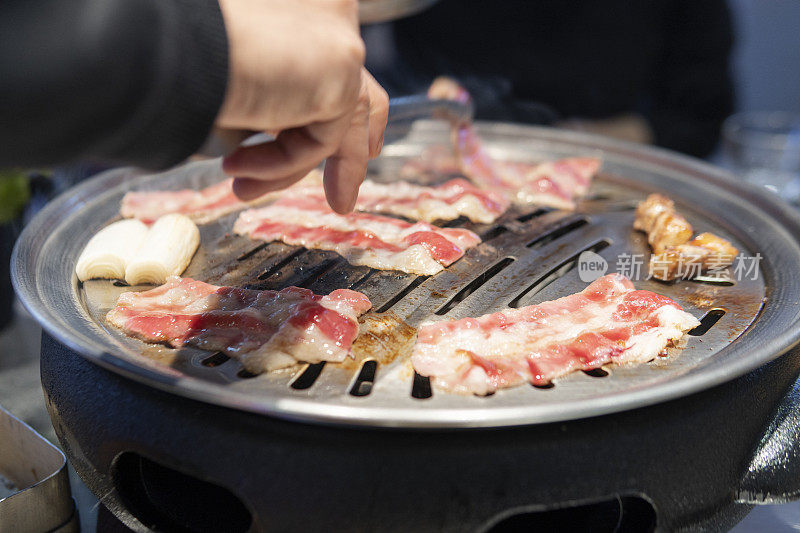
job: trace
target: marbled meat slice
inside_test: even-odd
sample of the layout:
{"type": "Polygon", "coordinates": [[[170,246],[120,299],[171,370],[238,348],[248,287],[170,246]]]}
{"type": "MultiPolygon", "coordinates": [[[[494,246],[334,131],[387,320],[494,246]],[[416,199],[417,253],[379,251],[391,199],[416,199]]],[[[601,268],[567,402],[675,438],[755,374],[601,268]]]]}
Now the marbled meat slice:
{"type": "Polygon", "coordinates": [[[187,278],[172,277],[163,285],[147,291],[123,293],[107,316],[107,320],[130,336],[149,342],[166,344],[173,347],[190,346],[212,351],[220,351],[240,360],[248,372],[259,373],[293,365],[301,361],[312,363],[323,361],[342,362],[347,356],[359,330],[357,318],[372,306],[364,294],[341,288],[325,296],[316,295],[308,289],[290,287],[277,291],[263,291],[217,286],[187,278]]]}
{"type": "Polygon", "coordinates": [[[462,257],[466,250],[478,244],[481,239],[471,231],[455,228],[439,228],[424,222],[411,223],[385,216],[363,213],[337,214],[330,209],[323,199],[311,195],[302,197],[287,196],[269,206],[242,212],[234,225],[234,231],[238,234],[247,235],[254,239],[268,241],[281,241],[287,244],[334,251],[346,258],[353,265],[364,265],[383,270],[396,270],[423,275],[435,274],[462,257]]]}
{"type": "Polygon", "coordinates": [[[689,330],[699,325],[699,321],[670,299],[649,291],[635,290],[631,281],[618,274],[610,274],[598,279],[582,291],[559,299],[517,309],[509,309],[475,318],[431,323],[420,328],[411,360],[415,370],[423,376],[430,376],[436,390],[484,395],[505,387],[511,387],[522,383],[543,384],[572,371],[593,369],[609,363],[643,363],[655,357],[672,341],[678,340],[689,330]]]}

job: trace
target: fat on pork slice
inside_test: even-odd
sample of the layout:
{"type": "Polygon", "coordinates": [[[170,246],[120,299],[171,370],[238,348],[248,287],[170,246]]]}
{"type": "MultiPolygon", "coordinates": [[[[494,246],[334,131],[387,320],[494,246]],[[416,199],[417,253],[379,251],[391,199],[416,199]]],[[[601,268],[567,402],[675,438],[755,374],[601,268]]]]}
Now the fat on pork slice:
{"type": "Polygon", "coordinates": [[[355,265],[363,265],[378,269],[394,270],[423,275],[435,274],[462,257],[467,249],[476,246],[481,239],[471,231],[457,228],[440,228],[423,222],[411,223],[390,217],[359,212],[342,215],[333,212],[322,198],[310,195],[302,197],[287,196],[269,206],[242,212],[234,225],[234,232],[254,239],[268,241],[281,241],[291,245],[334,251],[355,265]]]}
{"type": "Polygon", "coordinates": [[[419,374],[431,377],[435,390],[482,395],[527,382],[537,385],[543,385],[558,377],[574,371],[593,369],[609,363],[634,364],[646,362],[655,357],[669,344],[681,338],[686,332],[699,325],[699,321],[673,300],[649,291],[635,289],[630,280],[618,274],[609,274],[598,279],[582,291],[559,299],[521,308],[509,309],[475,318],[430,323],[421,327],[411,360],[414,368],[419,374]]]}
{"type": "Polygon", "coordinates": [[[369,299],[361,293],[345,289],[336,290],[325,296],[316,295],[308,289],[288,287],[278,291],[265,291],[216,286],[189,278],[170,277],[164,285],[142,292],[126,292],[120,296],[116,305],[107,315],[107,321],[130,336],[152,343],[162,343],[173,347],[190,346],[212,351],[220,351],[240,360],[246,370],[256,374],[293,365],[299,362],[315,363],[322,361],[341,362],[347,357],[359,330],[357,318],[371,307],[369,299]]]}
{"type": "MultiPolygon", "coordinates": [[[[367,180],[361,185],[355,210],[387,213],[421,221],[452,220],[464,216],[477,223],[491,223],[506,211],[509,204],[504,195],[478,188],[464,179],[455,178],[436,185],[423,185],[402,181],[383,183],[367,180]]],[[[249,202],[240,201],[233,192],[233,180],[229,179],[197,191],[188,189],[173,191],[149,191],[129,192],[123,198],[121,205],[122,217],[138,219],[148,224],[168,213],[182,213],[199,223],[207,223],[230,213],[287,196],[312,196],[325,199],[321,173],[315,169],[298,183],[284,190],[268,193],[259,198],[249,202]]]]}

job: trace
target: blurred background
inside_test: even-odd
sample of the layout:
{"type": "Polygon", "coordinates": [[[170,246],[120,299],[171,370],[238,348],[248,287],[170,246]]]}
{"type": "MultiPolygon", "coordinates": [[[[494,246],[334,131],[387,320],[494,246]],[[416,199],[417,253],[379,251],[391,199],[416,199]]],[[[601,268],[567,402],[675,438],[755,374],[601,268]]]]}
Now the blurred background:
{"type": "MultiPolygon", "coordinates": [[[[744,128],[756,127],[756,143],[773,134],[768,128],[788,127],[788,131],[778,133],[784,141],[800,123],[775,119],[800,116],[800,0],[728,0],[733,40],[729,64],[732,95],[730,106],[722,99],[715,108],[729,114],[771,112],[765,124],[744,124],[744,128]]],[[[90,167],[7,171],[0,185],[0,205],[7,207],[0,212],[0,285],[0,351],[0,403],[57,444],[46,413],[39,383],[38,358],[40,329],[14,300],[8,272],[11,246],[22,226],[50,197],[66,189],[77,180],[98,170],[90,167]]],[[[432,80],[425,72],[409,70],[404,60],[416,44],[424,49],[427,43],[414,41],[414,32],[425,32],[427,12],[416,17],[420,22],[383,23],[363,28],[368,54],[368,65],[393,96],[423,89],[432,80]],[[396,47],[399,32],[404,35],[405,52],[396,47]]],[[[481,79],[468,85],[478,100],[478,117],[546,123],[590,131],[615,131],[618,136],[635,140],[652,140],[653,133],[634,121],[624,122],[622,131],[600,119],[587,121],[561,113],[545,100],[525,97],[505,106],[496,102],[506,82],[481,79]]],[[[736,531],[792,531],[800,529],[800,503],[760,508],[748,516],[736,531]]],[[[741,175],[748,172],[742,147],[724,151],[722,139],[712,134],[713,144],[696,153],[741,175]]],[[[96,501],[75,476],[73,491],[79,506],[84,530],[93,531],[97,509],[96,501]]],[[[483,41],[480,19],[466,26],[456,27],[457,32],[475,32],[470,41],[479,49],[483,41]]],[[[772,187],[788,201],[795,200],[799,192],[780,184],[772,187]]],[[[781,149],[792,153],[781,155],[781,165],[800,152],[800,145],[784,144],[781,149]]],[[[624,73],[628,65],[616,63],[615,56],[600,58],[624,73]]],[[[441,50],[456,57],[465,52],[443,43],[441,50]]],[[[671,22],[690,33],[693,20],[679,20],[671,22]]],[[[693,36],[700,48],[708,43],[702,32],[693,36]]],[[[523,25],[533,34],[539,32],[534,20],[523,25]]],[[[619,104],[613,115],[632,115],[619,104]]],[[[629,50],[622,53],[623,57],[641,61],[629,50]]],[[[557,51],[543,62],[561,59],[557,51]]],[[[563,3],[541,0],[545,7],[563,3]]],[[[624,90],[609,86],[609,95],[624,90]]],[[[708,39],[725,39],[724,35],[708,35],[708,39]]],[[[516,34],[503,37],[514,42],[516,34]]],[[[491,2],[494,10],[502,3],[491,2]]],[[[618,13],[608,13],[609,20],[618,13]]],[[[482,55],[494,52],[483,49],[482,55]]],[[[447,1],[434,9],[444,8],[447,1]]],[[[624,83],[637,83],[626,79],[624,83]]]]}

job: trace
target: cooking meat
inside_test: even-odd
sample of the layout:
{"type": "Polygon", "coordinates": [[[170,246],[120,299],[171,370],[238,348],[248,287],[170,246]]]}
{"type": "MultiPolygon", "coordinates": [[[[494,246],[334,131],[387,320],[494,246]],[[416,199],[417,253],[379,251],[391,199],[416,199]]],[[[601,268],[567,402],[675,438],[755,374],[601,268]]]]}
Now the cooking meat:
{"type": "MultiPolygon", "coordinates": [[[[122,199],[120,213],[125,218],[135,218],[150,224],[165,214],[174,213],[184,214],[199,224],[208,223],[230,213],[267,202],[278,197],[279,193],[271,192],[248,202],[240,201],[233,191],[233,179],[231,178],[200,190],[185,189],[176,191],[136,191],[126,193],[122,199]]],[[[321,188],[322,180],[321,173],[315,169],[288,190],[314,187],[321,188]]]]}
{"type": "Polygon", "coordinates": [[[357,317],[369,309],[371,304],[365,295],[351,290],[339,289],[326,296],[319,296],[306,289],[290,287],[277,291],[262,291],[216,286],[188,278],[170,277],[165,285],[143,292],[126,292],[121,295],[116,306],[107,314],[107,320],[127,334],[148,342],[163,343],[173,347],[190,346],[212,351],[220,351],[240,360],[248,372],[259,373],[293,365],[300,361],[311,362],[328,361],[339,362],[345,359],[358,333],[357,317]]]}
{"type": "MultiPolygon", "coordinates": [[[[389,183],[378,183],[368,179],[361,184],[355,210],[362,211],[385,213],[402,216],[410,219],[431,222],[438,220],[452,220],[464,216],[475,222],[484,223],[491,223],[506,211],[508,204],[505,197],[496,193],[480,189],[463,179],[457,178],[435,186],[418,185],[404,181],[389,183]]],[[[325,203],[323,188],[303,188],[289,195],[311,197],[320,202],[325,203]]]]}
{"type": "Polygon", "coordinates": [[[645,290],[636,290],[630,280],[618,274],[610,274],[598,279],[581,292],[555,300],[517,309],[509,309],[475,318],[431,323],[421,327],[412,357],[412,364],[419,374],[431,377],[435,388],[447,391],[482,395],[526,382],[538,385],[547,384],[553,379],[576,370],[597,368],[608,363],[639,364],[656,357],[670,342],[680,339],[685,332],[699,325],[699,321],[669,298],[645,290]]]}
{"type": "Polygon", "coordinates": [[[126,193],[122,200],[120,212],[124,218],[135,218],[147,223],[152,223],[163,215],[171,213],[180,213],[188,216],[197,223],[207,223],[227,214],[247,206],[247,203],[241,201],[234,195],[232,187],[233,179],[227,179],[219,183],[198,191],[189,189],[174,191],[139,191],[126,193]]]}
{"type": "MultiPolygon", "coordinates": [[[[602,164],[598,158],[590,157],[568,158],[536,164],[529,163],[496,161],[489,155],[475,129],[468,123],[462,123],[455,126],[453,144],[461,171],[480,187],[502,193],[512,202],[519,205],[533,204],[565,209],[575,209],[575,199],[586,194],[592,179],[602,164]]],[[[439,99],[449,99],[462,102],[468,102],[470,97],[466,90],[450,79],[441,77],[435,80],[429,89],[428,97],[439,99]]]]}
{"type": "Polygon", "coordinates": [[[634,222],[634,228],[646,232],[648,236],[648,241],[654,252],[650,259],[650,274],[657,279],[666,281],[681,278],[694,278],[706,272],[722,269],[730,265],[738,253],[737,249],[728,241],[711,233],[702,233],[691,239],[693,231],[692,226],[675,209],[674,202],[666,196],[654,193],[650,195],[638,205],[634,222]]]}
{"type": "Polygon", "coordinates": [[[322,198],[311,196],[296,197],[287,196],[269,206],[242,212],[234,225],[234,230],[237,234],[248,235],[252,238],[267,241],[282,241],[288,244],[335,251],[355,265],[364,265],[383,270],[395,270],[424,275],[435,274],[461,257],[467,249],[477,245],[481,239],[470,231],[463,229],[439,228],[423,222],[411,223],[385,216],[363,213],[337,214],[330,209],[322,198]]]}
{"type": "Polygon", "coordinates": [[[640,203],[637,208],[634,223],[634,228],[645,232],[648,236],[648,242],[656,254],[663,252],[667,247],[684,244],[691,239],[693,232],[692,226],[687,222],[685,218],[676,211],[672,200],[665,196],[655,193],[649,195],[646,200],[640,203]]]}
{"type": "Polygon", "coordinates": [[[710,271],[716,271],[727,267],[733,263],[738,251],[730,242],[711,233],[702,233],[687,243],[668,247],[661,253],[652,255],[650,259],[650,274],[657,279],[667,281],[680,278],[694,278],[710,271]]]}

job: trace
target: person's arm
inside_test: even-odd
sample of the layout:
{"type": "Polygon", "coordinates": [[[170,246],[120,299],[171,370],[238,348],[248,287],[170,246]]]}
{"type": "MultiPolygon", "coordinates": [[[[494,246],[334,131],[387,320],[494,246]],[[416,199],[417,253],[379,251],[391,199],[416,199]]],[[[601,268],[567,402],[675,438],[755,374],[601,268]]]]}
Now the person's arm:
{"type": "Polygon", "coordinates": [[[225,95],[228,71],[228,54],[225,27],[217,0],[6,0],[0,3],[0,166],[29,166],[62,163],[81,159],[120,162],[154,168],[165,167],[183,160],[200,146],[210,130],[225,95]]]}
{"type": "Polygon", "coordinates": [[[236,150],[225,159],[224,171],[237,179],[233,190],[243,198],[286,187],[326,159],[324,183],[330,205],[340,213],[352,210],[360,183],[364,179],[368,158],[378,155],[388,114],[388,96],[363,68],[364,46],[359,34],[357,0],[5,0],[0,3],[0,166],[38,165],[90,159],[129,163],[149,167],[165,167],[183,160],[201,145],[214,123],[218,128],[279,132],[274,142],[236,150]]]}
{"type": "Polygon", "coordinates": [[[670,4],[669,14],[661,30],[663,38],[662,51],[658,63],[654,66],[651,86],[653,97],[648,117],[654,132],[655,144],[698,156],[707,156],[717,144],[722,122],[733,110],[733,87],[729,69],[729,58],[733,41],[730,17],[725,0],[680,0],[670,4]]]}

